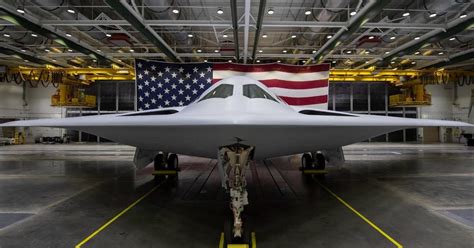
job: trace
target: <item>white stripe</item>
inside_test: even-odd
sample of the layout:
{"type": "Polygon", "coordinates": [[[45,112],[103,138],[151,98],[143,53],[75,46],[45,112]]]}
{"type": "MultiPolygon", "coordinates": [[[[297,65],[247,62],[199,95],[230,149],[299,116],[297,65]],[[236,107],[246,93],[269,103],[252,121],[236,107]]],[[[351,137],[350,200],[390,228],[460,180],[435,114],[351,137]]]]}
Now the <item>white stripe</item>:
{"type": "Polygon", "coordinates": [[[302,81],[321,80],[329,78],[329,71],[314,72],[308,73],[293,73],[277,71],[259,72],[242,72],[227,70],[213,70],[213,79],[221,79],[234,76],[246,76],[252,78],[256,80],[266,80],[277,79],[289,81],[302,81]]]}
{"type": "Polygon", "coordinates": [[[307,89],[290,89],[274,87],[270,87],[269,89],[277,95],[279,96],[294,97],[310,97],[324,95],[328,95],[328,87],[324,87],[307,89]]]}

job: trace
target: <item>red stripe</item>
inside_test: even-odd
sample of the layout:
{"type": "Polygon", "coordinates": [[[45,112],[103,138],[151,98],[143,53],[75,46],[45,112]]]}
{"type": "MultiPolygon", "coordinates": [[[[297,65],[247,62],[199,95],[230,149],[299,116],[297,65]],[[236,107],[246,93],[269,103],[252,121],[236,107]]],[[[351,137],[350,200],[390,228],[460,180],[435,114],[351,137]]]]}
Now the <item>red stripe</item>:
{"type": "Polygon", "coordinates": [[[328,80],[326,79],[321,80],[303,81],[289,81],[274,79],[270,80],[261,80],[260,82],[270,88],[272,87],[276,87],[290,89],[310,89],[315,88],[328,87],[328,80]]]}
{"type": "Polygon", "coordinates": [[[326,95],[321,95],[323,96],[305,97],[299,98],[280,96],[281,100],[282,99],[287,103],[290,105],[297,105],[295,106],[304,105],[319,104],[328,102],[328,96],[326,95]]]}
{"type": "Polygon", "coordinates": [[[305,73],[316,72],[329,71],[330,67],[330,64],[323,64],[303,66],[288,65],[276,63],[269,64],[253,65],[255,64],[248,65],[244,64],[224,63],[213,63],[213,70],[229,70],[243,72],[260,72],[275,71],[279,71],[293,73],[305,73]]]}

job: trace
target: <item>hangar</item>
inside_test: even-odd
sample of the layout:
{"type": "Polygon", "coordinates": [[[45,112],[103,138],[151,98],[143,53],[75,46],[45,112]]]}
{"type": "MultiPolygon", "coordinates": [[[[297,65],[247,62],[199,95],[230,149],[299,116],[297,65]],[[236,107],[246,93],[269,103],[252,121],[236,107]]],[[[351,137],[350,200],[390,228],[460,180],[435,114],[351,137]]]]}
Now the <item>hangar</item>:
{"type": "Polygon", "coordinates": [[[0,9],[0,247],[257,247],[442,247],[472,247],[474,222],[473,166],[474,81],[472,36],[474,19],[472,1],[452,0],[379,1],[375,0],[260,0],[201,1],[185,0],[1,0],[0,9]]]}

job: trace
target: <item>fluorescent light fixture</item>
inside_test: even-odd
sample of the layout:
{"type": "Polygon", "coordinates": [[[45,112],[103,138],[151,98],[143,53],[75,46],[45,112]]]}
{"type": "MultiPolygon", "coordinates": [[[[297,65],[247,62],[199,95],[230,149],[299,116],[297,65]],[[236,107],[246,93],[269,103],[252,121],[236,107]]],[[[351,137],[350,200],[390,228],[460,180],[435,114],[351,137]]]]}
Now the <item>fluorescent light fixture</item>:
{"type": "Polygon", "coordinates": [[[206,60],[205,58],[204,62],[208,62],[207,58],[206,60]]]}
{"type": "Polygon", "coordinates": [[[334,63],[334,64],[338,62],[335,60],[333,60],[332,63],[334,63]]]}
{"type": "Polygon", "coordinates": [[[105,36],[107,37],[111,37],[112,35],[108,33],[106,33],[105,36]]]}
{"type": "Polygon", "coordinates": [[[193,34],[188,34],[187,36],[190,38],[194,37],[193,36],[193,34]]]}
{"type": "Polygon", "coordinates": [[[417,55],[421,53],[420,52],[418,51],[413,54],[417,55]]]}
{"type": "Polygon", "coordinates": [[[391,61],[391,64],[395,64],[395,61],[391,61]]]}
{"type": "Polygon", "coordinates": [[[453,37],[448,40],[453,41],[457,38],[453,37]]]}
{"type": "Polygon", "coordinates": [[[365,64],[368,64],[369,62],[370,61],[365,61],[365,64]]]}
{"type": "Polygon", "coordinates": [[[260,63],[260,60],[256,60],[257,63],[260,63]]]}
{"type": "Polygon", "coordinates": [[[75,12],[75,10],[74,9],[70,9],[70,8],[66,11],[69,13],[74,14],[75,12]]]}
{"type": "Polygon", "coordinates": [[[97,62],[97,60],[95,59],[93,59],[93,62],[97,62]]]}
{"type": "Polygon", "coordinates": [[[217,11],[217,14],[221,15],[225,12],[221,9],[223,8],[219,8],[217,11]]]}
{"type": "Polygon", "coordinates": [[[281,63],[281,60],[277,60],[277,63],[281,63]]]}
{"type": "Polygon", "coordinates": [[[134,49],[130,49],[129,51],[133,53],[134,51],[134,49]]]}
{"type": "Polygon", "coordinates": [[[281,52],[286,53],[287,53],[287,50],[284,50],[281,52]]]}
{"type": "Polygon", "coordinates": [[[433,18],[437,16],[437,14],[436,13],[432,13],[428,16],[431,18],[433,18]]]}
{"type": "Polygon", "coordinates": [[[223,37],[226,38],[229,36],[227,34],[223,34],[223,37]]]}
{"type": "Polygon", "coordinates": [[[49,49],[45,49],[45,52],[50,52],[50,50],[49,49]]]}
{"type": "Polygon", "coordinates": [[[25,49],[21,49],[21,52],[26,52],[26,50],[25,49]]]}
{"type": "Polygon", "coordinates": [[[217,49],[215,49],[214,52],[217,53],[220,51],[217,49]]]}
{"type": "Polygon", "coordinates": [[[391,39],[389,40],[392,40],[397,39],[395,38],[397,37],[393,36],[389,38],[391,39]]]}
{"type": "Polygon", "coordinates": [[[419,37],[415,37],[414,40],[419,40],[421,38],[419,37]]]}
{"type": "Polygon", "coordinates": [[[19,13],[24,14],[25,12],[24,8],[23,7],[19,7],[15,10],[19,13]]]}
{"type": "Polygon", "coordinates": [[[73,52],[73,50],[72,49],[68,49],[68,52],[73,52]]]}
{"type": "Polygon", "coordinates": [[[410,13],[408,12],[406,12],[401,15],[404,17],[406,17],[410,15],[410,13]]]}
{"type": "Polygon", "coordinates": [[[328,39],[330,39],[334,36],[330,35],[327,35],[326,38],[328,39]]]}
{"type": "Polygon", "coordinates": [[[269,36],[267,34],[263,34],[262,37],[263,38],[267,38],[269,36]]]}
{"type": "Polygon", "coordinates": [[[29,62],[29,60],[25,59],[24,62],[29,62]]]}
{"type": "Polygon", "coordinates": [[[302,60],[302,63],[306,63],[306,60],[302,60]]]}
{"type": "Polygon", "coordinates": [[[307,10],[303,13],[305,13],[305,15],[310,15],[312,12],[309,10],[307,10]]]}
{"type": "Polygon", "coordinates": [[[386,50],[385,54],[389,54],[391,52],[387,51],[386,50]]]}
{"type": "Polygon", "coordinates": [[[38,35],[34,33],[32,33],[31,36],[33,37],[37,37],[38,35]]]}
{"type": "Polygon", "coordinates": [[[172,13],[177,14],[180,12],[179,9],[175,8],[172,10],[172,13]]]}
{"type": "Polygon", "coordinates": [[[273,9],[271,8],[269,8],[267,12],[269,15],[273,15],[275,13],[273,9]]]}
{"type": "Polygon", "coordinates": [[[10,35],[6,33],[2,35],[5,37],[10,37],[10,35]]]}
{"type": "Polygon", "coordinates": [[[56,59],[52,59],[53,63],[54,62],[58,61],[56,59]]]}
{"type": "Polygon", "coordinates": [[[197,49],[197,52],[200,53],[203,51],[201,49],[197,49]]]}
{"type": "Polygon", "coordinates": [[[293,39],[297,37],[296,35],[291,35],[291,39],[292,37],[293,39]]]}
{"type": "Polygon", "coordinates": [[[229,63],[232,63],[232,60],[228,60],[229,63]]]}
{"type": "Polygon", "coordinates": [[[263,53],[263,50],[260,50],[257,52],[262,53],[263,53]]]}
{"type": "Polygon", "coordinates": [[[68,33],[66,33],[67,38],[68,37],[71,37],[72,35],[68,33]]]}
{"type": "Polygon", "coordinates": [[[351,13],[350,11],[350,16],[353,16],[357,14],[357,12],[356,11],[352,11],[351,13]]]}
{"type": "Polygon", "coordinates": [[[365,54],[370,54],[370,51],[365,51],[365,54]]]}
{"type": "Polygon", "coordinates": [[[369,36],[368,39],[374,39],[376,37],[372,36],[369,36]]]}
{"type": "Polygon", "coordinates": [[[353,51],[349,50],[345,52],[348,54],[351,54],[352,52],[353,51]]]}
{"type": "Polygon", "coordinates": [[[443,55],[445,53],[443,52],[439,52],[438,55],[443,55]]]}
{"type": "Polygon", "coordinates": [[[95,50],[98,52],[101,52],[101,50],[99,49],[95,50]]]}
{"type": "Polygon", "coordinates": [[[460,18],[464,18],[468,16],[466,14],[462,14],[458,17],[460,18]]]}
{"type": "Polygon", "coordinates": [[[417,63],[414,61],[412,61],[411,64],[413,64],[413,65],[417,63]]]}
{"type": "Polygon", "coordinates": [[[315,50],[313,50],[312,53],[314,54],[318,51],[315,50]]]}

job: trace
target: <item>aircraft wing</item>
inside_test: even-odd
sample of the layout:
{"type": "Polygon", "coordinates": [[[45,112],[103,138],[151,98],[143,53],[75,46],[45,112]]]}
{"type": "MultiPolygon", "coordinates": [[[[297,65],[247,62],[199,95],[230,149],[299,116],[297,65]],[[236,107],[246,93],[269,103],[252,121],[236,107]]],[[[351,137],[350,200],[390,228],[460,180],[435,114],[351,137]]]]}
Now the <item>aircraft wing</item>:
{"type": "Polygon", "coordinates": [[[331,149],[358,142],[386,133],[406,128],[446,126],[457,127],[466,127],[474,125],[461,122],[423,119],[415,119],[368,115],[360,115],[331,111],[311,110],[296,112],[290,115],[264,115],[244,113],[238,115],[232,114],[208,115],[188,113],[181,113],[176,109],[165,109],[123,114],[78,117],[59,119],[46,119],[17,121],[1,124],[0,127],[15,126],[31,127],[35,126],[64,128],[87,132],[121,143],[145,149],[156,150],[204,157],[215,158],[218,147],[239,142],[256,147],[256,159],[293,154],[324,149],[331,149]]]}

